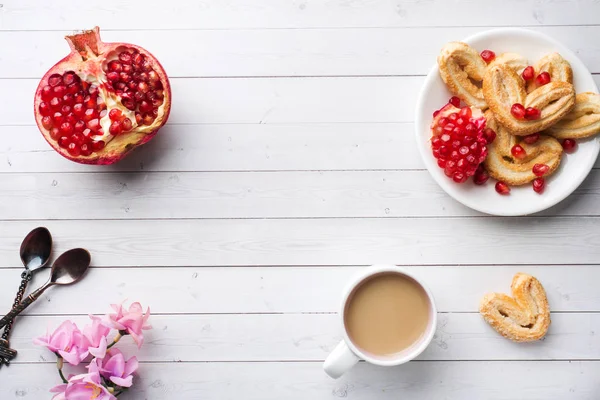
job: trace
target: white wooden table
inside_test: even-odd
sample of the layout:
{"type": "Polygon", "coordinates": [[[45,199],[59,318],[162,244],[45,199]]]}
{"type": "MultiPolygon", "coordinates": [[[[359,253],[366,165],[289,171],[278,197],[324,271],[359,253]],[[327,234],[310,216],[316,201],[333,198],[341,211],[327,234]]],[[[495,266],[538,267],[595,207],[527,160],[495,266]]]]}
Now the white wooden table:
{"type": "Polygon", "coordinates": [[[20,275],[18,247],[24,235],[35,226],[46,225],[54,235],[57,252],[80,245],[92,251],[94,267],[84,281],[71,288],[51,290],[17,323],[11,343],[21,352],[13,365],[0,371],[0,399],[45,399],[58,380],[51,353],[32,345],[31,339],[66,318],[83,321],[88,313],[105,313],[109,304],[127,298],[151,306],[153,328],[139,357],[142,363],[134,390],[123,399],[330,399],[346,397],[355,400],[412,399],[599,399],[600,391],[600,169],[594,169],[580,189],[566,201],[541,215],[523,218],[493,218],[471,211],[446,196],[430,177],[416,151],[412,123],[417,92],[441,45],[493,26],[527,26],[561,40],[580,56],[600,84],[600,2],[593,0],[536,1],[260,0],[145,1],[134,4],[109,0],[68,1],[0,0],[0,311],[9,308],[20,275]],[[100,24],[104,40],[138,43],[158,56],[172,79],[174,103],[169,123],[153,141],[113,167],[81,166],[61,158],[47,145],[33,123],[32,96],[40,76],[68,50],[63,34],[100,24]],[[337,312],[340,290],[355,271],[374,262],[404,265],[428,283],[437,299],[441,319],[435,340],[418,361],[386,370],[362,363],[336,382],[322,373],[321,363],[340,338],[337,312]],[[520,345],[506,341],[489,328],[476,312],[480,297],[487,291],[507,291],[514,272],[525,271],[537,276],[546,287],[553,312],[550,334],[540,343],[520,345]]]}

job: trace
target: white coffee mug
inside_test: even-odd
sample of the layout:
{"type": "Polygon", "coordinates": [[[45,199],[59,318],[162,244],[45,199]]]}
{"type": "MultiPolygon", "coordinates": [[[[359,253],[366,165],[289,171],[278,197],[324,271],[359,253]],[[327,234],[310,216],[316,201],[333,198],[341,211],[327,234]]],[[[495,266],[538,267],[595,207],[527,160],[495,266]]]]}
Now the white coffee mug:
{"type": "Polygon", "coordinates": [[[434,336],[437,324],[437,312],[432,293],[425,285],[404,269],[393,265],[375,265],[365,269],[354,278],[344,291],[342,299],[340,315],[343,329],[343,339],[326,359],[323,366],[326,373],[333,378],[338,378],[350,369],[361,359],[373,364],[381,366],[396,366],[412,360],[422,353],[430,343],[434,336]],[[424,290],[429,300],[429,316],[427,328],[421,337],[409,347],[393,355],[379,356],[366,353],[360,349],[351,341],[344,323],[346,307],[348,301],[355,288],[364,283],[369,278],[380,273],[396,273],[412,280],[424,290]]]}

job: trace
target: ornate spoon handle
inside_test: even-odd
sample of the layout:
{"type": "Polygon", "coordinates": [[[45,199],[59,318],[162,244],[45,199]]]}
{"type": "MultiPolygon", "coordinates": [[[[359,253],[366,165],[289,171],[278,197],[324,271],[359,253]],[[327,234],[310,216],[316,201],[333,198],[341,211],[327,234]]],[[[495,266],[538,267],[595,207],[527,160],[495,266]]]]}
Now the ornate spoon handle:
{"type": "MultiPolygon", "coordinates": [[[[31,280],[32,276],[32,272],[27,268],[21,275],[21,282],[13,304],[13,308],[15,308],[20,304],[22,300],[29,281],[31,280]]],[[[12,318],[7,324],[2,335],[2,339],[8,341],[10,333],[12,329],[14,322],[14,318],[12,318]]]]}

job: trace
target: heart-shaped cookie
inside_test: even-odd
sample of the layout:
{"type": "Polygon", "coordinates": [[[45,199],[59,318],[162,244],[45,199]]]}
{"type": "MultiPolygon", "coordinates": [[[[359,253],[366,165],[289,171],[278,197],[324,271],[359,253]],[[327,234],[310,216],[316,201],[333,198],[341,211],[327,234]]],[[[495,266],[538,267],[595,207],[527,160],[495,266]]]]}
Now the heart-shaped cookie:
{"type": "Polygon", "coordinates": [[[546,164],[550,169],[543,175],[549,176],[557,169],[560,164],[563,148],[559,141],[550,136],[540,135],[539,139],[533,144],[528,144],[520,138],[509,133],[507,129],[497,123],[492,113],[489,109],[485,114],[486,126],[496,131],[496,139],[488,147],[488,155],[485,161],[484,165],[490,176],[497,180],[504,182],[512,186],[522,185],[530,182],[538,177],[532,171],[535,164],[546,164]],[[516,143],[520,145],[526,153],[525,158],[519,159],[513,156],[511,150],[516,143]]]}
{"type": "Polygon", "coordinates": [[[495,58],[489,65],[488,63],[488,68],[501,64],[506,65],[512,69],[518,74],[520,75],[523,71],[528,65],[527,59],[520,55],[516,53],[512,53],[503,53],[495,58]]]}
{"type": "Polygon", "coordinates": [[[511,288],[513,297],[500,293],[485,294],[480,305],[480,312],[485,320],[498,332],[505,337],[516,342],[525,342],[538,340],[544,337],[550,325],[550,312],[546,294],[542,285],[537,279],[530,275],[522,273],[517,273],[512,280],[511,288]]]}
{"type": "Polygon", "coordinates": [[[559,139],[580,139],[592,136],[600,132],[600,94],[589,92],[576,94],[575,105],[571,111],[561,120],[543,133],[545,133],[559,139]]]}
{"type": "MultiPolygon", "coordinates": [[[[548,72],[552,81],[559,81],[573,84],[573,73],[570,64],[558,53],[550,53],[541,58],[534,67],[535,74],[536,76],[543,72],[548,72]]],[[[539,85],[534,78],[527,86],[527,91],[531,92],[540,86],[539,85]]]]}
{"type": "Polygon", "coordinates": [[[467,44],[462,42],[450,42],[443,47],[437,59],[439,68],[440,76],[450,91],[470,106],[482,109],[486,109],[487,105],[481,90],[481,83],[484,77],[487,65],[480,56],[478,52],[467,44]]]}
{"type": "Polygon", "coordinates": [[[575,91],[573,85],[567,82],[553,81],[536,89],[527,95],[523,79],[511,68],[503,63],[488,68],[483,81],[483,95],[496,120],[514,135],[523,136],[542,131],[552,126],[565,116],[573,107],[575,103],[575,91]],[[517,119],[511,112],[511,107],[517,103],[522,105],[526,108],[533,107],[541,112],[540,118],[535,120],[517,119]]]}

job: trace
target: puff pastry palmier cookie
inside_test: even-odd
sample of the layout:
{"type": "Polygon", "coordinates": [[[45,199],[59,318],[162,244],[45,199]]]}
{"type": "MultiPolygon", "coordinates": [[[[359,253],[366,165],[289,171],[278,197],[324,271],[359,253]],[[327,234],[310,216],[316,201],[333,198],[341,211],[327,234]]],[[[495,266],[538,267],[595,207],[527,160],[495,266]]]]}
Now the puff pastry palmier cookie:
{"type": "Polygon", "coordinates": [[[544,288],[538,280],[529,274],[517,273],[514,277],[511,285],[512,297],[501,293],[486,294],[480,302],[480,312],[484,319],[498,332],[503,336],[515,342],[526,342],[538,340],[544,337],[551,323],[549,306],[544,288]]]}
{"type": "Polygon", "coordinates": [[[544,132],[558,139],[580,139],[589,137],[600,133],[600,94],[589,92],[576,94],[575,105],[571,111],[561,120],[556,124],[544,132]]]}
{"type": "Polygon", "coordinates": [[[555,172],[560,164],[563,148],[559,141],[549,136],[541,135],[535,143],[529,144],[508,132],[506,128],[497,123],[492,113],[489,109],[485,114],[486,126],[490,128],[496,132],[496,138],[488,147],[488,153],[484,165],[490,176],[499,181],[515,186],[527,184],[538,177],[533,171],[533,167],[537,164],[547,165],[548,169],[543,176],[548,176],[555,172]],[[514,157],[511,150],[517,143],[525,152],[525,156],[521,159],[514,157]]]}
{"type": "Polygon", "coordinates": [[[464,42],[450,42],[443,47],[437,59],[439,68],[440,76],[450,91],[470,106],[482,109],[486,109],[487,105],[480,86],[483,79],[487,66],[477,51],[464,42]]]}
{"type": "MultiPolygon", "coordinates": [[[[544,72],[548,72],[551,81],[559,81],[573,84],[573,74],[572,69],[568,61],[567,61],[558,53],[550,53],[539,60],[534,67],[536,76],[544,72]]],[[[540,86],[542,86],[534,79],[527,85],[527,91],[531,92],[540,86]]]]}
{"type": "Polygon", "coordinates": [[[511,68],[504,64],[500,64],[488,68],[483,81],[483,92],[485,100],[497,121],[515,135],[523,136],[544,130],[555,124],[567,114],[573,107],[575,103],[575,91],[573,85],[567,82],[555,81],[542,86],[527,95],[524,85],[524,80],[511,68]],[[530,120],[516,117],[511,110],[516,103],[525,108],[531,108],[539,111],[538,118],[530,120]]]}
{"type": "Polygon", "coordinates": [[[504,53],[495,58],[488,66],[488,69],[496,65],[502,64],[506,65],[512,69],[518,74],[520,75],[523,71],[528,65],[527,59],[520,55],[516,53],[504,53]]]}

